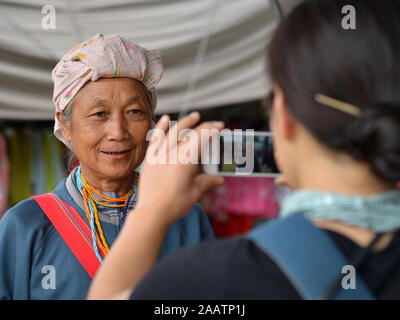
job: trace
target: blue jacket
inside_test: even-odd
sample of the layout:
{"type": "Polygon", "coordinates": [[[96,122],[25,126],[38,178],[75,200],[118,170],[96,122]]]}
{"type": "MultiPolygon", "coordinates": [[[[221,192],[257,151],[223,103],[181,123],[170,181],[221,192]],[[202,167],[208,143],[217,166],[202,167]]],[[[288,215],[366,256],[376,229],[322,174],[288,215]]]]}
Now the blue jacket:
{"type": "MultiPolygon", "coordinates": [[[[8,210],[0,221],[0,299],[85,299],[91,281],[90,277],[36,202],[32,199],[27,199],[8,210]]],[[[196,204],[187,215],[177,221],[171,226],[166,235],[160,253],[160,259],[184,246],[198,243],[203,240],[215,238],[207,217],[200,205],[196,204]]],[[[53,192],[58,196],[76,209],[86,222],[86,214],[78,204],[76,195],[71,188],[70,176],[59,184],[53,192]]],[[[102,220],[101,224],[107,241],[110,246],[117,236],[122,226],[121,223],[109,223],[102,220]]]]}

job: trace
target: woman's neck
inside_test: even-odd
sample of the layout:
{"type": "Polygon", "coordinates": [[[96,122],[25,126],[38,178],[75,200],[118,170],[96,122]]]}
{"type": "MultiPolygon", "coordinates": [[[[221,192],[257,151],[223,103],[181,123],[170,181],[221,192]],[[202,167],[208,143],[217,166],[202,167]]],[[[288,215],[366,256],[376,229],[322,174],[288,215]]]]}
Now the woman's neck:
{"type": "Polygon", "coordinates": [[[306,189],[322,191],[347,195],[369,196],[393,190],[397,186],[393,183],[386,182],[373,173],[368,163],[355,160],[351,156],[344,152],[333,151],[318,144],[318,146],[311,145],[308,150],[304,150],[305,146],[302,146],[303,152],[299,152],[296,189],[306,189]]]}
{"type": "Polygon", "coordinates": [[[374,175],[370,170],[368,166],[353,166],[349,164],[347,167],[336,168],[338,167],[327,164],[320,164],[317,169],[314,170],[303,175],[300,179],[299,188],[302,189],[308,189],[328,192],[346,195],[370,196],[386,192],[395,189],[395,184],[387,183],[376,177],[374,175]]]}
{"type": "Polygon", "coordinates": [[[121,178],[117,178],[111,179],[107,177],[101,176],[97,176],[91,173],[91,171],[81,167],[81,176],[85,179],[87,183],[103,194],[107,192],[113,192],[117,193],[118,197],[125,195],[130,189],[134,180],[135,176],[134,171],[131,176],[121,178]]]}
{"type": "MultiPolygon", "coordinates": [[[[334,193],[351,196],[370,196],[390,191],[396,188],[395,184],[386,182],[375,175],[370,168],[369,164],[357,161],[347,154],[334,151],[320,146],[316,147],[311,145],[310,149],[305,150],[303,145],[303,152],[299,153],[298,162],[298,171],[296,189],[306,189],[334,193]]],[[[321,228],[333,231],[343,235],[352,240],[360,246],[365,248],[370,243],[375,236],[376,232],[343,223],[338,221],[320,220],[314,220],[313,223],[321,228]]],[[[387,247],[393,238],[394,233],[386,233],[378,242],[374,247],[372,251],[378,251],[387,247]]]]}

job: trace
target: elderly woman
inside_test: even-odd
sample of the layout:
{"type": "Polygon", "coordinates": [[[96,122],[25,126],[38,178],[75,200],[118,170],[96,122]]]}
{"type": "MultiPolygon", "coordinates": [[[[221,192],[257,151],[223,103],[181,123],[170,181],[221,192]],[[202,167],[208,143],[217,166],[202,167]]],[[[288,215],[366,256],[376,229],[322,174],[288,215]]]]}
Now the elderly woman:
{"type": "MultiPolygon", "coordinates": [[[[9,210],[0,222],[0,299],[82,299],[86,296],[90,282],[119,232],[129,211],[135,207],[138,189],[138,174],[136,170],[144,159],[147,147],[146,134],[152,126],[152,118],[156,103],[155,87],[162,76],[162,63],[158,51],[149,51],[118,36],[104,36],[98,33],[93,39],[81,43],[66,54],[53,70],[54,92],[53,100],[56,106],[55,135],[69,147],[79,161],[79,166],[49,194],[25,200],[9,210]]],[[[163,240],[160,254],[152,260],[159,259],[183,246],[196,243],[214,236],[204,211],[196,204],[185,217],[170,226],[163,240]]],[[[143,242],[143,261],[146,261],[146,244],[143,242]]],[[[154,194],[154,202],[158,195],[154,194]]]]}

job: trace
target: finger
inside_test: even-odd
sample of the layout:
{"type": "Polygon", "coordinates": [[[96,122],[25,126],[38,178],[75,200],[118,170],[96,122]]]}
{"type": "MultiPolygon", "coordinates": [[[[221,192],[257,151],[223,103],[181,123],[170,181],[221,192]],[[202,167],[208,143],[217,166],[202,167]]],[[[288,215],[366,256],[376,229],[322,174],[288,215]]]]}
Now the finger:
{"type": "Polygon", "coordinates": [[[181,137],[181,133],[186,130],[192,127],[198,123],[200,119],[200,114],[197,112],[193,112],[181,118],[178,122],[173,124],[169,129],[167,135],[166,143],[167,145],[167,149],[171,152],[173,152],[177,146],[179,137],[181,137]]]}
{"type": "Polygon", "coordinates": [[[198,153],[200,158],[201,153],[206,145],[208,144],[211,139],[218,139],[218,143],[219,143],[219,139],[218,135],[220,131],[224,128],[225,124],[223,122],[217,121],[213,121],[215,122],[204,122],[195,128],[194,129],[196,137],[198,137],[197,141],[193,141],[193,143],[197,143],[196,147],[198,148],[198,153]]]}
{"type": "MultiPolygon", "coordinates": [[[[190,154],[190,163],[197,164],[200,158],[204,159],[203,158],[201,153],[209,151],[205,148],[208,144],[211,139],[218,139],[218,144],[220,143],[218,135],[224,126],[224,122],[204,122],[199,125],[193,129],[184,129],[180,132],[183,133],[179,137],[177,147],[173,149],[178,155],[183,154],[189,150],[190,154]],[[189,141],[185,141],[187,136],[189,136],[189,141]]],[[[209,158],[210,155],[205,154],[205,156],[209,158]]],[[[187,157],[187,152],[185,156],[185,158],[187,157]]]]}
{"type": "Polygon", "coordinates": [[[199,112],[195,111],[183,117],[173,124],[170,128],[170,130],[174,129],[178,133],[183,130],[189,128],[191,128],[198,123],[200,119],[200,115],[199,112]]]}
{"type": "Polygon", "coordinates": [[[167,131],[169,124],[170,119],[168,115],[164,114],[159,120],[156,125],[155,128],[157,128],[163,130],[165,132],[167,131]]]}
{"type": "Polygon", "coordinates": [[[165,139],[165,134],[168,129],[170,119],[168,115],[163,115],[159,120],[155,126],[155,127],[149,130],[146,136],[146,141],[150,141],[149,146],[155,143],[161,144],[165,139]],[[157,139],[154,139],[153,136],[157,136],[157,139]],[[162,141],[160,141],[156,140],[158,139],[162,141]]]}
{"type": "Polygon", "coordinates": [[[205,122],[192,129],[184,127],[194,123],[200,119],[194,113],[191,120],[186,117],[177,125],[181,125],[181,136],[177,135],[176,128],[170,128],[167,139],[166,140],[167,156],[169,160],[177,161],[181,154],[180,152],[184,151],[182,154],[185,154],[185,158],[187,158],[184,148],[190,152],[190,163],[197,164],[199,159],[200,159],[202,150],[212,137],[216,136],[224,126],[224,122],[205,122]],[[190,139],[186,142],[186,138],[190,133],[190,139]],[[196,150],[196,152],[192,152],[190,151],[196,150]]]}
{"type": "Polygon", "coordinates": [[[224,184],[224,178],[221,176],[215,176],[204,173],[198,175],[195,179],[195,184],[194,182],[195,188],[195,196],[199,198],[205,192],[210,189],[218,186],[224,184]]]}
{"type": "Polygon", "coordinates": [[[196,111],[195,112],[191,112],[191,113],[183,117],[178,121],[177,126],[177,130],[178,134],[179,134],[181,130],[189,128],[191,128],[197,124],[200,120],[200,113],[196,111]]]}

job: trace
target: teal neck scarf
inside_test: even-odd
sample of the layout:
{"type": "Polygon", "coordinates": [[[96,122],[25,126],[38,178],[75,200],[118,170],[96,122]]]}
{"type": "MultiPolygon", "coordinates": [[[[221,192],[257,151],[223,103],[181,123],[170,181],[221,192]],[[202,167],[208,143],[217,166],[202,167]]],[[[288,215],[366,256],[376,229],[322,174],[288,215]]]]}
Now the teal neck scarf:
{"type": "Polygon", "coordinates": [[[304,217],[310,220],[333,220],[342,222],[351,225],[372,230],[376,232],[389,232],[400,228],[400,189],[394,189],[394,190],[379,194],[367,197],[357,196],[350,196],[310,190],[302,190],[294,192],[288,196],[284,201],[280,213],[280,217],[286,217],[292,214],[299,213],[304,215],[304,217]]]}

